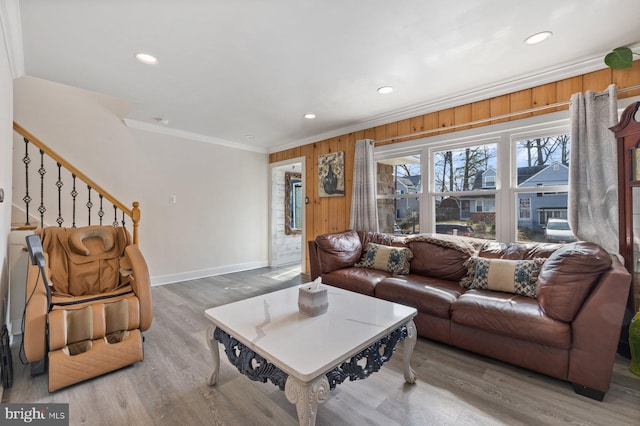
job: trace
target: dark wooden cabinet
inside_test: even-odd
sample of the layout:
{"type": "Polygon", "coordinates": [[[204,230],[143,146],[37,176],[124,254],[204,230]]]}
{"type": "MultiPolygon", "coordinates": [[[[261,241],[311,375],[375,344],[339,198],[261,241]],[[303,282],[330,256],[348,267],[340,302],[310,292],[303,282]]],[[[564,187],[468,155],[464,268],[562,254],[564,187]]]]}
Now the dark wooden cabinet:
{"type": "Polygon", "coordinates": [[[610,129],[615,133],[618,145],[618,176],[619,218],[619,250],[624,259],[625,265],[632,276],[632,282],[620,340],[619,354],[630,357],[628,338],[628,326],[633,316],[638,310],[640,302],[640,150],[640,117],[639,109],[640,101],[630,105],[624,110],[619,123],[610,129]]]}

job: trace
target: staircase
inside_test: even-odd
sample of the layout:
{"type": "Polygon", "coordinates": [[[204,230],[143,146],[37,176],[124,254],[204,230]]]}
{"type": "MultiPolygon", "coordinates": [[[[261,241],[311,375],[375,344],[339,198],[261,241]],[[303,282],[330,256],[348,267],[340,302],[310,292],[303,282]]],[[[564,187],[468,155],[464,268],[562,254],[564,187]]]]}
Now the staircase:
{"type": "MultiPolygon", "coordinates": [[[[53,225],[68,227],[95,225],[108,225],[130,227],[134,244],[138,244],[138,226],[140,219],[139,202],[133,201],[131,209],[114,197],[19,124],[14,121],[13,126],[14,131],[21,136],[24,143],[24,154],[21,161],[24,172],[19,180],[14,178],[13,187],[15,201],[17,194],[22,194],[21,203],[13,202],[12,229],[29,230],[53,225]],[[16,216],[21,216],[25,219],[16,221],[16,216]]],[[[14,170],[17,170],[18,164],[14,164],[14,170]]],[[[18,145],[13,148],[18,151],[18,145]]],[[[14,176],[21,175],[14,172],[14,176]]]]}

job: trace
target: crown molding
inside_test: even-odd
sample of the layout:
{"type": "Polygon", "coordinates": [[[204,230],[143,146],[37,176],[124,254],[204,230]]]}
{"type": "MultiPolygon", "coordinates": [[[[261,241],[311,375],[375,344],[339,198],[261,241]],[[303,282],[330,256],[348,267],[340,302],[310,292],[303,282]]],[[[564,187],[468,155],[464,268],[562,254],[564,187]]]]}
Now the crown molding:
{"type": "Polygon", "coordinates": [[[4,37],[6,50],[13,79],[16,79],[25,75],[24,55],[22,33],[20,10],[18,0],[0,0],[0,24],[4,37]]]}
{"type": "MultiPolygon", "coordinates": [[[[463,92],[439,98],[365,119],[351,125],[274,147],[269,149],[269,153],[274,153],[331,138],[422,115],[480,101],[550,83],[600,70],[606,68],[603,59],[607,52],[576,62],[566,64],[558,67],[547,69],[532,73],[498,84],[486,86],[475,90],[463,92]]],[[[629,47],[636,50],[640,44],[635,44],[629,47]]]]}
{"type": "Polygon", "coordinates": [[[166,127],[158,125],[125,118],[123,121],[126,126],[130,128],[168,135],[171,136],[199,142],[203,142],[227,147],[237,149],[265,154],[269,152],[264,148],[258,147],[229,141],[212,137],[197,133],[176,129],[166,127]]]}

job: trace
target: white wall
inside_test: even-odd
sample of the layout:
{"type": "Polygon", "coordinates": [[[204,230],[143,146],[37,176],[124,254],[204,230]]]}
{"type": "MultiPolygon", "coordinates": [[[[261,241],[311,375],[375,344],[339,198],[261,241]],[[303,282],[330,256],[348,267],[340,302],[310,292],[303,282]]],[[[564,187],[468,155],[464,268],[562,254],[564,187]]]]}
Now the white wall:
{"type": "Polygon", "coordinates": [[[272,195],[271,210],[271,237],[272,241],[271,248],[271,266],[278,266],[293,263],[301,264],[302,254],[302,233],[291,235],[286,235],[285,230],[285,221],[289,219],[285,217],[285,172],[292,172],[302,173],[302,168],[300,162],[295,164],[272,168],[271,177],[271,191],[272,195]]]}
{"type": "MultiPolygon", "coordinates": [[[[154,285],[266,266],[268,259],[268,154],[189,140],[174,136],[127,128],[114,111],[96,97],[75,88],[30,77],[23,77],[14,83],[15,120],[126,205],[139,200],[141,209],[140,246],[148,262],[154,285]],[[176,195],[176,204],[169,203],[170,195],[176,195]]],[[[19,205],[22,195],[16,193],[13,200],[19,205]]],[[[15,170],[16,182],[20,173],[15,170]]]]}
{"type": "Polygon", "coordinates": [[[0,203],[0,300],[2,304],[0,308],[0,325],[5,324],[4,303],[7,297],[8,287],[8,239],[11,223],[11,202],[12,192],[11,188],[12,168],[12,143],[13,97],[12,83],[13,79],[1,23],[0,24],[0,188],[4,189],[5,197],[4,202],[0,203]]]}

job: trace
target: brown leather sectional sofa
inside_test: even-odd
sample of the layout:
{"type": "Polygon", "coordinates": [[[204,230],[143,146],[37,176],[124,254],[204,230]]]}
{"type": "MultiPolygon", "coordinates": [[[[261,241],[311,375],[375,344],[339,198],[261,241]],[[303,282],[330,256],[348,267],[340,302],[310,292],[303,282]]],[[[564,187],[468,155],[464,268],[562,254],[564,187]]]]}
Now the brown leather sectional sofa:
{"type": "Polygon", "coordinates": [[[576,392],[601,401],[609,387],[631,277],[619,260],[594,243],[578,242],[564,245],[552,244],[499,243],[495,241],[437,234],[397,237],[387,234],[346,231],[341,233],[320,235],[308,244],[312,279],[322,276],[323,283],[415,307],[419,312],[414,320],[419,335],[571,382],[576,392]],[[472,256],[483,259],[544,260],[533,282],[536,298],[495,290],[461,287],[460,282],[473,273],[467,260],[472,256]],[[356,267],[369,243],[409,248],[411,257],[409,274],[396,274],[371,267],[356,267]]]}

